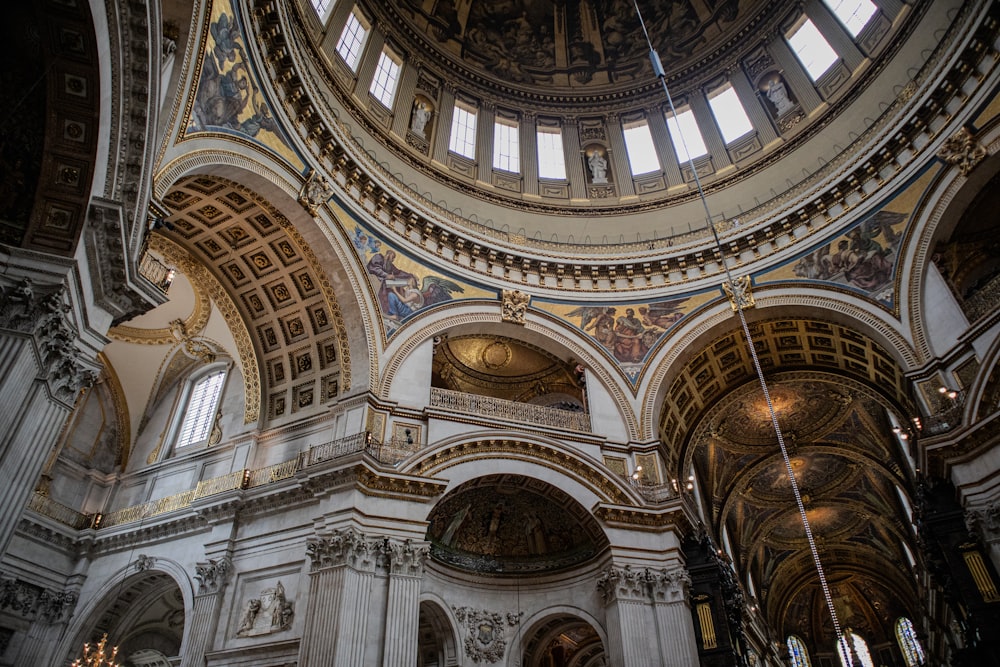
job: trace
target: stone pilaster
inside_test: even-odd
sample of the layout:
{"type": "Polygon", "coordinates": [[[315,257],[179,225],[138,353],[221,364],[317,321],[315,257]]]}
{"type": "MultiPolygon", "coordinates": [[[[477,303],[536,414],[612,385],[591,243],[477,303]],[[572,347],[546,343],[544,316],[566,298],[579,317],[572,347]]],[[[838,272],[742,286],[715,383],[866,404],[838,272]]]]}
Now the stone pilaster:
{"type": "Polygon", "coordinates": [[[190,616],[191,629],[180,667],[199,667],[205,664],[205,654],[210,648],[210,643],[217,629],[219,610],[224,591],[233,569],[232,563],[227,556],[196,564],[195,578],[200,584],[194,600],[194,607],[190,616]]]}
{"type": "Polygon", "coordinates": [[[417,651],[419,616],[419,596],[425,561],[429,552],[428,546],[415,546],[408,539],[402,543],[389,544],[389,585],[386,618],[383,667],[410,667],[413,663],[417,651]]]}
{"type": "Polygon", "coordinates": [[[97,364],[84,360],[84,354],[77,345],[78,335],[70,320],[70,309],[62,286],[39,286],[26,277],[17,283],[0,282],[0,403],[4,408],[0,413],[0,478],[7,480],[0,490],[0,506],[9,509],[0,516],[0,554],[6,550],[20,515],[20,509],[26,505],[38,481],[41,471],[80,390],[91,385],[96,377],[97,364]]]}
{"type": "Polygon", "coordinates": [[[659,664],[650,650],[648,639],[652,631],[649,599],[645,571],[633,570],[627,564],[624,568],[609,567],[598,580],[597,585],[606,606],[609,663],[626,667],[654,667],[659,664]]]}
{"type": "Polygon", "coordinates": [[[661,654],[661,664],[665,667],[682,667],[698,664],[699,660],[692,617],[690,612],[688,591],[690,586],[690,577],[684,568],[678,567],[671,570],[649,573],[648,577],[661,654]]]}
{"type": "Polygon", "coordinates": [[[373,540],[352,529],[336,530],[331,537],[310,539],[307,545],[307,553],[311,560],[310,589],[306,626],[303,633],[299,658],[299,667],[336,666],[349,667],[365,664],[365,651],[369,601],[376,567],[385,564],[387,555],[386,541],[373,540]]]}
{"type": "Polygon", "coordinates": [[[23,639],[17,645],[16,654],[7,656],[13,661],[9,664],[28,665],[53,664],[52,654],[64,632],[66,624],[76,605],[78,597],[75,592],[45,589],[24,581],[4,578],[0,580],[0,610],[10,615],[17,616],[30,622],[23,639]]]}

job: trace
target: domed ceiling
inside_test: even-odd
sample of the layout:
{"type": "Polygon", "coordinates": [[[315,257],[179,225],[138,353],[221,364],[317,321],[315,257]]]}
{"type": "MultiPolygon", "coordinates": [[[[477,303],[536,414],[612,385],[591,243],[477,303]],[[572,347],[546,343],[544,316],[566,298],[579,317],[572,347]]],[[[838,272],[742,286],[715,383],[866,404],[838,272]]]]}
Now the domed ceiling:
{"type": "MultiPolygon", "coordinates": [[[[404,0],[393,3],[412,28],[425,36],[428,45],[453,63],[459,64],[478,76],[534,91],[557,89],[577,92],[652,85],[646,41],[634,5],[630,0],[579,0],[562,3],[529,0],[408,2],[404,0]]],[[[666,69],[677,70],[731,47],[749,26],[759,21],[771,3],[760,0],[656,0],[643,4],[644,19],[666,69]]]]}
{"type": "Polygon", "coordinates": [[[436,560],[459,568],[481,573],[520,573],[558,570],[587,561],[607,546],[607,539],[590,513],[564,492],[542,481],[517,475],[489,475],[466,483],[450,493],[436,505],[430,516],[427,538],[432,544],[431,554],[436,560]]]}

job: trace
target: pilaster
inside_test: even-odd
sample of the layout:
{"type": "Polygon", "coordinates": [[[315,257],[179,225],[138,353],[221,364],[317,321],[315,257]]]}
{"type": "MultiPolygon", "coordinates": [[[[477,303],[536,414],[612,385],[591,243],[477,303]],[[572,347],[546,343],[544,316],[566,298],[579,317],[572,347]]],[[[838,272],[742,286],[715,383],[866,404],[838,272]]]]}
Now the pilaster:
{"type": "Polygon", "coordinates": [[[195,578],[200,584],[194,599],[194,606],[190,617],[191,628],[182,658],[181,667],[200,667],[205,664],[205,653],[209,650],[211,641],[216,631],[219,617],[219,609],[224,591],[233,569],[232,564],[228,556],[196,564],[195,578]]]}
{"type": "Polygon", "coordinates": [[[402,543],[393,543],[389,545],[389,584],[383,657],[383,667],[411,667],[417,652],[419,617],[419,596],[425,561],[429,552],[428,546],[415,546],[407,539],[402,543]]]}

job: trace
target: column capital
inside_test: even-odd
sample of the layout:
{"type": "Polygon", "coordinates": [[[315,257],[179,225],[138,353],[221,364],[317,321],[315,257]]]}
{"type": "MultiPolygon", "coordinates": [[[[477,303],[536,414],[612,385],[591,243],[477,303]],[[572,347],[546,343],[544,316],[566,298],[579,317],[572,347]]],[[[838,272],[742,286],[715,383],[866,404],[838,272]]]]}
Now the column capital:
{"type": "Polygon", "coordinates": [[[426,559],[429,554],[429,547],[425,545],[414,545],[411,540],[407,539],[402,542],[392,542],[388,544],[390,574],[394,576],[401,576],[422,577],[426,559]]]}
{"type": "Polygon", "coordinates": [[[224,589],[234,568],[230,558],[224,557],[217,559],[210,559],[206,562],[198,562],[195,567],[195,578],[199,584],[198,594],[203,595],[220,593],[224,589]]]}
{"type": "Polygon", "coordinates": [[[605,605],[609,605],[614,602],[621,601],[647,601],[646,590],[647,586],[645,575],[649,570],[633,570],[629,564],[623,567],[611,566],[604,571],[598,579],[597,586],[605,605]]]}
{"type": "Polygon", "coordinates": [[[353,569],[364,572],[373,572],[378,567],[386,567],[388,555],[388,539],[371,539],[364,534],[351,528],[335,530],[331,536],[311,538],[307,541],[306,551],[311,560],[311,570],[315,571],[338,566],[349,566],[353,569]]]}
{"type": "Polygon", "coordinates": [[[649,579],[650,590],[654,603],[664,603],[685,602],[688,598],[688,593],[691,583],[691,579],[689,574],[683,566],[677,566],[669,570],[665,568],[655,572],[647,571],[649,579]]]}

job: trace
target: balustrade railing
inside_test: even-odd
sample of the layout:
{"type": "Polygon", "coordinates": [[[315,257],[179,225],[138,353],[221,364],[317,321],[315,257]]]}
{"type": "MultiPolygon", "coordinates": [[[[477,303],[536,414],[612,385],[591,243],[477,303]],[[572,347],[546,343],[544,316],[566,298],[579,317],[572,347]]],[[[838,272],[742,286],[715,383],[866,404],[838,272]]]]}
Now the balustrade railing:
{"type": "Polygon", "coordinates": [[[35,493],[29,502],[29,509],[39,514],[46,516],[66,525],[79,529],[89,528],[93,520],[93,515],[81,513],[69,507],[57,502],[46,496],[35,493]]]}
{"type": "Polygon", "coordinates": [[[514,401],[432,387],[430,401],[432,407],[493,419],[518,422],[586,432],[590,432],[591,428],[589,413],[583,412],[575,412],[514,401]]]}
{"type": "Polygon", "coordinates": [[[148,252],[143,252],[138,269],[140,274],[147,279],[166,294],[174,276],[174,270],[162,263],[148,252]]]}

